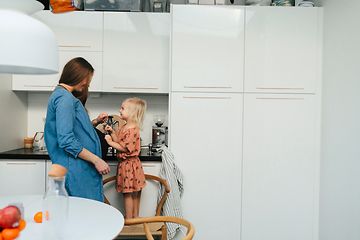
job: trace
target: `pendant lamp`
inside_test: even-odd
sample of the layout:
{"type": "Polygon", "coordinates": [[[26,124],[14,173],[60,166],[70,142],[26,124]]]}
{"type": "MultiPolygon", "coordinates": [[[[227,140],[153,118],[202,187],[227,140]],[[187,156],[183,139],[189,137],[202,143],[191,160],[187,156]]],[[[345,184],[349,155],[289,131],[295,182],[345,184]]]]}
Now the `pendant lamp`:
{"type": "Polygon", "coordinates": [[[30,15],[44,8],[43,4],[34,0],[0,0],[0,73],[17,74],[53,74],[58,72],[58,50],[55,36],[51,29],[43,23],[28,15],[30,15]]]}

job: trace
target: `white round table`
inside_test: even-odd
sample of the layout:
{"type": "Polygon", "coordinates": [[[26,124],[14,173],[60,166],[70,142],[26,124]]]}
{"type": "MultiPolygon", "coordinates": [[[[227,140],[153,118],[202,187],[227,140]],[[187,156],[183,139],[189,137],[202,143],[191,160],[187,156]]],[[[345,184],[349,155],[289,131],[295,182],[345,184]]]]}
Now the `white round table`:
{"type": "MultiPolygon", "coordinates": [[[[123,216],[119,210],[107,204],[92,200],[75,197],[69,197],[69,206],[68,225],[66,230],[65,239],[68,240],[77,240],[81,239],[92,240],[111,240],[119,234],[124,225],[124,220],[123,216]]],[[[25,229],[20,233],[19,240],[42,240],[42,224],[34,222],[33,217],[35,213],[41,211],[42,207],[42,195],[20,195],[18,196],[0,196],[0,209],[12,203],[22,203],[24,207],[24,217],[27,224],[25,229]]]]}

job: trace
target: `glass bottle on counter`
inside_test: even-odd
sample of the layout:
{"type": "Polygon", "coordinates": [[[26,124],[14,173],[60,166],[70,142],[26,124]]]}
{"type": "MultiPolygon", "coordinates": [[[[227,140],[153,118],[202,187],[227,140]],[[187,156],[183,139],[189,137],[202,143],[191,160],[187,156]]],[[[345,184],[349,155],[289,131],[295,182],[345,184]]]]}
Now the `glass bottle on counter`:
{"type": "Polygon", "coordinates": [[[66,227],[67,222],[69,205],[68,200],[68,194],[65,188],[65,176],[48,176],[48,187],[43,199],[43,210],[42,219],[43,235],[44,239],[52,239],[56,240],[65,239],[66,227]]]}

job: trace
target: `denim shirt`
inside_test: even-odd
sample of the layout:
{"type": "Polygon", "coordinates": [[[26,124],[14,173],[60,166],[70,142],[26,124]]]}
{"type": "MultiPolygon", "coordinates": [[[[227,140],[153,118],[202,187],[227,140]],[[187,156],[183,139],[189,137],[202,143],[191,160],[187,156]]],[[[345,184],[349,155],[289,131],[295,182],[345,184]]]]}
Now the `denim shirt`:
{"type": "Polygon", "coordinates": [[[99,138],[94,129],[87,113],[80,101],[64,88],[57,86],[49,98],[44,133],[45,141],[48,151],[52,163],[61,165],[68,169],[65,184],[67,190],[70,196],[74,196],[103,201],[103,196],[102,177],[95,168],[93,164],[78,157],[78,155],[84,148],[88,150],[101,158],[101,150],[99,138]]]}

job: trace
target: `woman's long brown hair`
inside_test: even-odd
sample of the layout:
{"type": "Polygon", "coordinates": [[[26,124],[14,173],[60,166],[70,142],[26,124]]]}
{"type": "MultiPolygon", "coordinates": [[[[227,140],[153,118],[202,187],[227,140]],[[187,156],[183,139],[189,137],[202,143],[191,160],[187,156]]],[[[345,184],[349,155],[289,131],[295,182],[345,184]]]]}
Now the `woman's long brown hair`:
{"type": "Polygon", "coordinates": [[[71,60],[65,65],[60,78],[59,83],[63,83],[70,86],[74,86],[78,84],[86,78],[93,74],[94,70],[92,66],[88,61],[81,57],[78,57],[71,60]]]}

